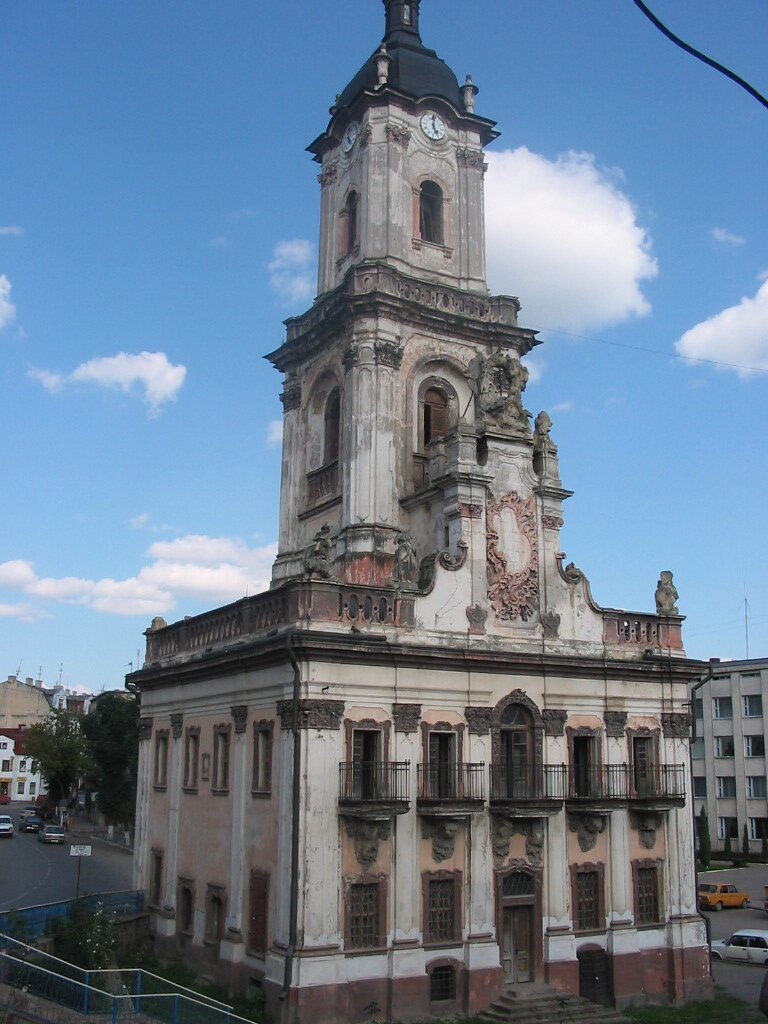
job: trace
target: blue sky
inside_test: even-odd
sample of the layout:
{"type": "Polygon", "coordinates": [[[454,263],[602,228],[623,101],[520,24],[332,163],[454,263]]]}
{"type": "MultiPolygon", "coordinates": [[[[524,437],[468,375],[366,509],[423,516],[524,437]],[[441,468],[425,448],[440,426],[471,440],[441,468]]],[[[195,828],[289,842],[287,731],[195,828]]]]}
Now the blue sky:
{"type": "MultiPolygon", "coordinates": [[[[95,690],[117,686],[143,646],[143,631],[156,613],[173,620],[257,591],[267,583],[278,528],[280,377],[261,357],[281,343],[282,320],[312,303],[319,198],[315,166],[303,148],[326,126],[330,103],[382,38],[383,10],[379,0],[248,2],[244,0],[6,1],[0,12],[0,353],[5,431],[0,559],[0,670],[95,690]]],[[[568,500],[561,545],[589,577],[595,599],[605,606],[651,611],[659,569],[674,570],[689,655],[739,657],[745,654],[744,596],[750,607],[750,656],[768,655],[768,580],[762,534],[768,497],[765,442],[768,383],[768,112],[736,85],[672,46],[627,0],[422,0],[422,36],[462,78],[469,71],[480,88],[476,112],[499,121],[487,178],[490,284],[522,299],[521,323],[542,331],[525,400],[529,410],[549,409],[568,500]]],[[[767,93],[768,7],[760,0],[653,0],[653,10],[672,30],[767,93]]]]}

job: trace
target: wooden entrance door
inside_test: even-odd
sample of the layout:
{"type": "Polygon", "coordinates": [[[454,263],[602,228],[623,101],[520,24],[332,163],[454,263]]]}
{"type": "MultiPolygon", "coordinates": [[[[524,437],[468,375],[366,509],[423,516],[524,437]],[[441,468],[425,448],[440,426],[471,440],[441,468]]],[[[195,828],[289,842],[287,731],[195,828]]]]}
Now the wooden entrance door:
{"type": "Polygon", "coordinates": [[[502,963],[505,981],[512,983],[521,983],[533,981],[533,907],[529,905],[509,906],[503,908],[503,924],[502,963]]]}

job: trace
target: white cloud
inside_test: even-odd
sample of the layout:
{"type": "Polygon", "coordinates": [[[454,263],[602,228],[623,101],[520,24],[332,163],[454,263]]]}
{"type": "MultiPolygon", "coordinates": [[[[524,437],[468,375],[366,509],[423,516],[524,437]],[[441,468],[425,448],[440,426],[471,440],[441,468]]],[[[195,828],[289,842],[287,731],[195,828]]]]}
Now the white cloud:
{"type": "Polygon", "coordinates": [[[227,247],[231,244],[229,238],[225,235],[219,235],[212,238],[209,243],[211,247],[216,248],[222,248],[227,247]]]}
{"type": "Polygon", "coordinates": [[[203,603],[227,603],[268,589],[272,562],[277,551],[274,544],[251,548],[239,539],[212,538],[201,535],[190,535],[171,541],[157,541],[147,551],[148,561],[135,576],[120,580],[109,578],[94,580],[72,576],[58,578],[37,576],[30,561],[16,560],[0,564],[0,590],[17,593],[33,602],[0,604],[0,617],[45,617],[45,605],[59,603],[80,605],[105,614],[153,616],[174,611],[180,598],[190,598],[203,603]]]}
{"type": "Polygon", "coordinates": [[[736,247],[744,245],[746,240],[743,236],[737,235],[723,228],[716,227],[709,231],[714,240],[721,244],[736,247]]]}
{"type": "Polygon", "coordinates": [[[15,317],[15,306],[10,302],[11,284],[9,279],[4,275],[0,274],[0,331],[12,323],[15,317]]]}
{"type": "Polygon", "coordinates": [[[135,529],[141,529],[148,525],[150,518],[149,514],[143,513],[129,519],[128,521],[130,526],[135,529]]]}
{"type": "Polygon", "coordinates": [[[27,603],[10,604],[0,603],[0,618],[12,618],[27,623],[35,622],[48,617],[44,612],[27,603]]]}
{"type": "Polygon", "coordinates": [[[9,225],[5,226],[0,226],[0,237],[3,236],[20,237],[24,232],[22,227],[15,225],[9,225]]]}
{"type": "Polygon", "coordinates": [[[94,358],[82,364],[69,374],[31,367],[27,375],[52,393],[59,391],[67,384],[78,383],[92,383],[101,387],[118,389],[128,394],[137,385],[143,392],[142,397],[154,414],[164,402],[174,401],[185,380],[187,367],[171,364],[163,352],[131,354],[120,352],[116,356],[94,358]]]}
{"type": "Polygon", "coordinates": [[[543,376],[546,367],[546,363],[542,357],[538,355],[533,356],[529,355],[523,358],[523,364],[527,369],[529,374],[528,381],[528,385],[536,384],[540,382],[543,376]]]}
{"type": "Polygon", "coordinates": [[[648,232],[637,223],[636,212],[629,198],[617,186],[621,173],[598,167],[592,154],[569,152],[552,161],[521,146],[517,150],[486,154],[489,166],[486,183],[486,223],[489,283],[494,291],[521,296],[524,306],[521,322],[534,327],[575,331],[594,329],[649,313],[650,306],[640,287],[658,274],[657,261],[651,256],[648,232]]]}
{"type": "Polygon", "coordinates": [[[314,288],[314,247],[308,240],[294,239],[278,242],[273,251],[272,258],[268,265],[271,287],[286,305],[311,299],[314,288]]]}
{"type": "Polygon", "coordinates": [[[574,410],[574,400],[567,400],[554,404],[551,409],[551,413],[555,414],[560,413],[566,413],[574,410]]]}
{"type": "Polygon", "coordinates": [[[768,280],[764,280],[754,297],[743,297],[739,304],[729,307],[686,331],[675,344],[676,351],[683,358],[709,360],[738,365],[722,366],[718,369],[735,371],[743,380],[760,370],[768,371],[768,280]]]}
{"type": "Polygon", "coordinates": [[[268,446],[273,447],[278,446],[282,443],[283,433],[283,420],[274,420],[269,422],[267,432],[267,437],[266,442],[268,446]]]}

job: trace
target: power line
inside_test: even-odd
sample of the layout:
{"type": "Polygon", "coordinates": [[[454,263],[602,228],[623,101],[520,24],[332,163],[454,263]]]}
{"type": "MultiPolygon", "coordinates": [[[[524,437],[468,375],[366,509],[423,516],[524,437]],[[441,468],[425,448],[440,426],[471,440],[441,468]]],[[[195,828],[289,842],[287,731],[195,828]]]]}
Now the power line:
{"type": "Polygon", "coordinates": [[[721,64],[686,43],[665,26],[641,0],[633,0],[633,2],[652,23],[660,31],[676,45],[688,53],[724,75],[746,90],[751,96],[768,109],[768,100],[742,78],[721,64]]]}
{"type": "Polygon", "coordinates": [[[635,345],[608,340],[541,326],[533,329],[538,332],[546,332],[552,335],[558,335],[579,340],[622,349],[632,350],[664,357],[678,359],[682,361],[700,363],[731,369],[742,370],[755,373],[768,374],[768,367],[757,367],[744,364],[738,364],[701,357],[697,357],[635,345]]]}

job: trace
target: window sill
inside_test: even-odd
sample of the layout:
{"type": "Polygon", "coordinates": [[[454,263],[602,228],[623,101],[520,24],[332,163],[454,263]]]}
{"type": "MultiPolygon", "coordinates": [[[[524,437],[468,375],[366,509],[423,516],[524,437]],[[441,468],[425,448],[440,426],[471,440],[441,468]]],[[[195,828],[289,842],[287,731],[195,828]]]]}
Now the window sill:
{"type": "Polygon", "coordinates": [[[181,787],[185,793],[192,794],[198,794],[199,790],[198,786],[185,786],[181,787]]]}
{"type": "Polygon", "coordinates": [[[353,948],[344,950],[344,956],[366,956],[386,954],[388,951],[388,947],[384,945],[367,948],[353,948]]]}
{"type": "Polygon", "coordinates": [[[422,948],[431,950],[438,949],[455,948],[462,945],[462,939],[459,937],[451,940],[437,941],[424,940],[422,948]]]}
{"type": "Polygon", "coordinates": [[[212,786],[211,789],[211,794],[217,796],[228,796],[229,792],[228,788],[216,788],[212,786]]]}
{"type": "Polygon", "coordinates": [[[430,250],[437,252],[441,252],[446,260],[451,260],[453,256],[453,248],[440,243],[430,242],[418,237],[412,237],[412,246],[414,250],[419,251],[423,249],[430,250]]]}
{"type": "Polygon", "coordinates": [[[271,789],[252,789],[251,792],[252,797],[257,798],[266,799],[270,799],[272,795],[271,789]]]}
{"type": "Polygon", "coordinates": [[[162,792],[167,790],[167,784],[153,783],[153,789],[158,792],[162,792]]]}

